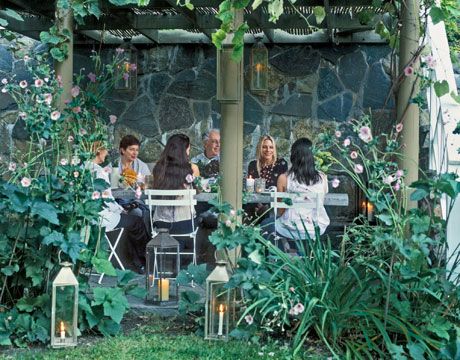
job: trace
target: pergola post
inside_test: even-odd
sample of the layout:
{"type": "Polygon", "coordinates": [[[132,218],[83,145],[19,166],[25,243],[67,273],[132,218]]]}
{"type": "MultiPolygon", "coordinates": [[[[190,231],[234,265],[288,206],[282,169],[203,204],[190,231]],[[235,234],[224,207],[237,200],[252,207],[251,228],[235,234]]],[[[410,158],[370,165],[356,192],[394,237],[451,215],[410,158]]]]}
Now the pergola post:
{"type": "MultiPolygon", "coordinates": [[[[403,123],[402,142],[404,143],[403,156],[401,163],[402,168],[406,171],[406,184],[410,184],[418,179],[419,165],[419,108],[417,104],[409,103],[412,97],[418,93],[419,89],[419,83],[415,75],[403,76],[397,95],[397,116],[398,122],[403,123]]],[[[406,0],[402,5],[402,14],[400,40],[399,63],[399,73],[403,75],[404,69],[408,66],[412,66],[416,72],[419,68],[419,59],[414,57],[419,46],[420,33],[419,16],[419,0],[406,0]]],[[[409,200],[410,192],[406,194],[407,208],[412,208],[417,207],[417,203],[409,200]]]]}
{"type": "MultiPolygon", "coordinates": [[[[221,122],[221,160],[220,173],[222,180],[222,194],[223,200],[229,203],[236,209],[242,208],[243,174],[243,90],[244,86],[243,75],[243,60],[237,63],[231,59],[231,53],[230,49],[222,49],[218,55],[218,67],[220,70],[217,77],[218,89],[225,89],[225,92],[239,95],[231,100],[220,100],[221,122]]],[[[243,10],[238,10],[235,14],[235,29],[243,22],[243,10]]]]}
{"type": "Polygon", "coordinates": [[[71,8],[67,9],[62,9],[56,8],[56,25],[60,31],[67,29],[71,35],[69,40],[66,44],[68,48],[68,52],[67,57],[63,62],[59,62],[55,61],[55,67],[56,75],[61,76],[62,80],[63,88],[63,92],[59,101],[60,108],[64,108],[64,102],[66,99],[70,99],[70,91],[72,86],[73,78],[73,16],[71,8]]]}

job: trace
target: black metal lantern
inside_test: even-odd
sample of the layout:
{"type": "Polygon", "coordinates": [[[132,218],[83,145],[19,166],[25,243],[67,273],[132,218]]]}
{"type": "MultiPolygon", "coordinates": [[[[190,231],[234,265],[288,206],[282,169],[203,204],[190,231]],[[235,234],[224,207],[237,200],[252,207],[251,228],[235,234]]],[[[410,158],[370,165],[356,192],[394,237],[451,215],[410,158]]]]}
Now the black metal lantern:
{"type": "Polygon", "coordinates": [[[132,44],[129,39],[125,39],[123,44],[118,48],[116,50],[120,60],[117,66],[116,71],[116,78],[115,89],[125,91],[136,91],[137,87],[137,79],[138,57],[137,50],[132,44]]]}
{"type": "Polygon", "coordinates": [[[212,340],[221,340],[228,341],[229,329],[232,324],[235,312],[235,294],[234,289],[227,289],[225,286],[228,282],[230,278],[230,274],[227,269],[225,261],[217,261],[217,266],[206,279],[206,293],[205,316],[205,339],[212,340]]]}
{"type": "Polygon", "coordinates": [[[69,347],[77,345],[78,321],[78,293],[79,283],[71,269],[72,263],[66,262],[61,263],[62,267],[52,284],[52,298],[51,321],[51,347],[56,348],[69,347]]]}
{"type": "Polygon", "coordinates": [[[158,234],[146,245],[146,287],[147,293],[145,302],[163,306],[169,306],[176,305],[178,301],[179,290],[176,278],[179,272],[180,268],[179,242],[169,235],[168,229],[158,229],[158,234]]]}
{"type": "Polygon", "coordinates": [[[251,80],[250,85],[251,91],[256,92],[264,92],[268,91],[268,82],[269,78],[268,71],[268,50],[263,43],[261,39],[257,39],[256,43],[254,45],[251,49],[251,80]]]}

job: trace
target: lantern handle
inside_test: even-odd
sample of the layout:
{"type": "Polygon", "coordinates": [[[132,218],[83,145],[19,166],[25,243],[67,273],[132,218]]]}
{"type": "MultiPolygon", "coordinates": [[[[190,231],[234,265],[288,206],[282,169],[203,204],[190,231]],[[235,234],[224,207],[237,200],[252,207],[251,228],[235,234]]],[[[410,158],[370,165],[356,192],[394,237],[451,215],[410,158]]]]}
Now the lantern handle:
{"type": "Polygon", "coordinates": [[[60,264],[62,263],[61,259],[61,255],[60,257],[62,250],[61,248],[58,252],[58,263],[60,264]]]}

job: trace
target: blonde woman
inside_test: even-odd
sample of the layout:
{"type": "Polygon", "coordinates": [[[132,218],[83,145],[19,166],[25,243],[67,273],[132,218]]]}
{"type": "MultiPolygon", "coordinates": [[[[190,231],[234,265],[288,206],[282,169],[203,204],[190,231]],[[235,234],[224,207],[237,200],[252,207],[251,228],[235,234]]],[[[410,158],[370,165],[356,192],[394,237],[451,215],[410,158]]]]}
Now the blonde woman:
{"type": "Polygon", "coordinates": [[[279,176],[287,172],[288,169],[286,160],[282,158],[277,158],[276,144],[274,138],[269,135],[263,135],[260,139],[257,146],[256,155],[256,160],[250,161],[248,168],[248,177],[254,178],[261,178],[265,179],[267,188],[269,187],[276,186],[279,176]]]}

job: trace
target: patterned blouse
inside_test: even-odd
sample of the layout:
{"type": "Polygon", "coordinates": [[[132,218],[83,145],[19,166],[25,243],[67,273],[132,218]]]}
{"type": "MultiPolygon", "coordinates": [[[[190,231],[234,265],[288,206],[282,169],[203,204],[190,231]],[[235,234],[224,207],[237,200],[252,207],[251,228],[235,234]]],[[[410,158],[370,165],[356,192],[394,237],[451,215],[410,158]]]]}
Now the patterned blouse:
{"type": "Polygon", "coordinates": [[[287,162],[282,158],[278,158],[273,165],[267,165],[262,167],[260,176],[257,170],[257,162],[258,161],[254,160],[249,163],[248,170],[248,177],[250,176],[255,179],[260,177],[266,180],[266,188],[277,185],[278,178],[281,174],[286,173],[288,169],[287,162]]]}

